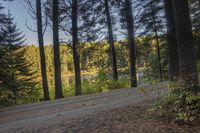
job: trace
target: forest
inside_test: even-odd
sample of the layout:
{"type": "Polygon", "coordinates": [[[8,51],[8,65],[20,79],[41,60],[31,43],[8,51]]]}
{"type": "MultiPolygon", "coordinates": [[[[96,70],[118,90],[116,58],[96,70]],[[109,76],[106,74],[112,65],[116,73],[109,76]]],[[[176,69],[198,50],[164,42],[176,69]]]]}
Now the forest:
{"type": "Polygon", "coordinates": [[[28,23],[24,24],[31,34],[37,35],[37,44],[27,44],[26,34],[21,29],[15,21],[15,17],[10,10],[5,10],[5,3],[11,3],[17,0],[4,0],[0,2],[0,106],[3,107],[40,102],[82,95],[96,94],[124,88],[134,88],[146,83],[155,84],[164,82],[168,82],[169,90],[169,94],[151,109],[155,112],[174,114],[176,118],[185,121],[192,121],[200,118],[200,90],[199,86],[200,64],[200,0],[95,0],[23,0],[26,10],[34,23],[34,29],[28,23]],[[44,44],[45,34],[47,31],[51,31],[53,42],[50,44],[44,44]]]}

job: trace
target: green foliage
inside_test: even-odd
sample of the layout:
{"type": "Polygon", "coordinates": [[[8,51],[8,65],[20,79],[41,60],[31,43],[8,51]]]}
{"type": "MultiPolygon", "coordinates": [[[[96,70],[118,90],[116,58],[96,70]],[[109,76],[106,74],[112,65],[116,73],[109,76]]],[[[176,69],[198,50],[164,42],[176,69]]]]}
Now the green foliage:
{"type": "Polygon", "coordinates": [[[184,85],[178,84],[174,84],[174,83],[169,86],[170,88],[170,92],[165,98],[158,102],[150,109],[151,113],[156,114],[154,115],[163,117],[167,118],[170,121],[180,122],[184,122],[186,123],[194,121],[199,120],[200,116],[200,93],[194,93],[187,89],[182,86],[184,85]]]}
{"type": "Polygon", "coordinates": [[[126,88],[129,86],[129,82],[127,81],[130,81],[126,78],[121,78],[117,81],[113,80],[110,79],[108,74],[105,72],[100,72],[97,77],[95,85],[96,87],[99,91],[100,92],[104,92],[115,89],[126,88]]]}
{"type": "Polygon", "coordinates": [[[35,86],[34,87],[30,92],[26,92],[26,91],[21,92],[20,96],[17,101],[17,104],[21,105],[19,104],[25,104],[39,102],[40,100],[43,96],[43,90],[42,88],[39,84],[35,86]]]}
{"type": "Polygon", "coordinates": [[[63,91],[63,95],[66,97],[70,97],[75,96],[75,83],[74,79],[72,79],[68,78],[65,82],[64,80],[63,91]]]}
{"type": "MultiPolygon", "coordinates": [[[[89,94],[104,92],[106,92],[110,90],[129,87],[129,80],[127,77],[129,73],[129,67],[128,69],[129,61],[129,57],[128,46],[126,40],[124,41],[120,41],[115,43],[116,52],[117,56],[117,61],[119,76],[119,81],[114,81],[110,78],[112,77],[110,71],[111,71],[109,55],[109,44],[105,42],[95,42],[87,43],[83,44],[83,48],[79,50],[80,54],[81,68],[82,75],[85,75],[86,77],[82,76],[82,86],[84,95],[89,94]],[[92,75],[92,78],[87,78],[87,75],[92,75]]],[[[145,73],[149,72],[148,75],[145,75],[145,81],[150,79],[153,81],[158,78],[158,74],[157,57],[154,44],[145,37],[141,37],[136,39],[136,43],[137,55],[138,62],[137,63],[138,69],[145,73]]],[[[65,44],[60,45],[61,61],[61,67],[64,97],[70,97],[75,95],[74,71],[72,51],[70,47],[65,44]]],[[[39,50],[37,46],[33,45],[28,46],[24,46],[26,50],[24,54],[27,62],[31,62],[29,69],[37,72],[38,77],[33,79],[33,81],[37,81],[38,84],[32,89],[36,91],[30,92],[30,99],[26,101],[24,97],[22,100],[19,100],[19,104],[30,102],[35,102],[42,98],[41,71],[39,60],[39,50]]],[[[45,46],[46,61],[48,78],[49,90],[51,99],[54,99],[55,95],[54,82],[54,75],[53,52],[53,48],[50,44],[45,46]]],[[[165,69],[165,73],[167,76],[166,50],[164,42],[162,46],[163,51],[161,51],[163,58],[162,64],[165,69]]],[[[9,97],[10,93],[4,91],[3,94],[9,97]]]]}
{"type": "Polygon", "coordinates": [[[0,86],[0,105],[8,106],[12,104],[13,103],[12,98],[12,92],[5,88],[6,87],[0,86]]]}
{"type": "MultiPolygon", "coordinates": [[[[79,49],[80,55],[81,67],[82,73],[92,74],[96,74],[98,71],[105,70],[109,70],[111,69],[110,65],[111,63],[109,57],[109,44],[105,42],[93,42],[95,43],[90,42],[92,43],[87,43],[83,44],[83,48],[79,49]]],[[[60,45],[61,61],[61,69],[62,75],[63,77],[67,77],[74,74],[73,57],[71,48],[65,44],[60,45]]],[[[123,70],[128,68],[128,51],[126,42],[116,42],[115,46],[116,48],[117,57],[117,61],[119,68],[120,71],[124,71],[123,70]]],[[[25,54],[26,58],[30,58],[32,62],[32,66],[29,67],[33,70],[36,70],[40,78],[41,76],[41,70],[39,62],[39,50],[37,46],[33,45],[29,46],[26,46],[27,51],[25,54]]],[[[54,78],[54,74],[53,53],[53,48],[50,44],[45,46],[46,60],[48,79],[51,80],[54,78]]]]}
{"type": "Polygon", "coordinates": [[[3,38],[0,42],[0,48],[3,53],[0,59],[0,86],[1,90],[0,101],[3,104],[11,104],[24,103],[20,101],[25,98],[27,102],[34,99],[33,97],[37,90],[35,88],[36,82],[32,79],[36,78],[36,76],[34,70],[28,67],[32,65],[31,64],[25,56],[26,51],[26,47],[24,45],[25,40],[24,36],[20,30],[18,29],[11,16],[11,14],[8,14],[5,19],[1,34],[3,38]]]}
{"type": "MultiPolygon", "coordinates": [[[[159,70],[158,59],[157,50],[155,45],[154,40],[151,40],[150,37],[146,37],[144,38],[143,38],[140,45],[141,45],[139,50],[137,50],[141,53],[147,53],[145,54],[138,55],[141,62],[142,59],[144,61],[139,64],[144,63],[143,68],[142,70],[144,74],[143,81],[160,81],[159,70]],[[145,51],[147,52],[144,52],[145,51]]],[[[160,43],[160,47],[161,61],[162,70],[163,74],[163,79],[166,80],[168,79],[168,64],[167,47],[166,43],[165,38],[161,38],[159,39],[160,43]]]]}
{"type": "Polygon", "coordinates": [[[199,59],[197,67],[199,73],[200,75],[200,61],[199,59]]]}
{"type": "Polygon", "coordinates": [[[85,95],[99,93],[99,89],[97,88],[95,87],[97,87],[96,84],[95,80],[89,79],[84,79],[82,80],[83,94],[85,95]]]}
{"type": "MultiPolygon", "coordinates": [[[[113,81],[113,80],[109,78],[111,77],[110,75],[105,73],[106,72],[101,72],[97,75],[85,75],[85,77],[82,77],[82,85],[83,95],[94,94],[98,93],[107,92],[115,89],[128,88],[129,86],[129,79],[125,78],[127,77],[121,78],[117,81],[113,81]]],[[[63,86],[63,91],[64,97],[70,97],[75,96],[75,81],[74,76],[69,76],[71,77],[64,77],[62,78],[63,86]]],[[[49,80],[49,90],[51,99],[54,99],[55,95],[54,82],[53,80],[49,80]]],[[[42,98],[41,93],[38,98],[42,98]]]]}
{"type": "MultiPolygon", "coordinates": [[[[129,57],[128,46],[126,41],[120,41],[115,43],[119,76],[120,77],[118,81],[114,81],[110,78],[112,77],[110,71],[111,71],[109,55],[109,43],[103,42],[85,43],[83,48],[79,49],[80,55],[81,67],[82,75],[85,75],[86,77],[82,76],[82,86],[84,95],[89,94],[104,92],[106,92],[110,90],[129,87],[129,80],[127,77],[129,73],[129,67],[128,69],[129,61],[129,57]],[[88,74],[92,76],[92,78],[87,78],[88,74]]],[[[157,57],[154,44],[145,37],[140,37],[142,38],[137,38],[136,45],[138,62],[137,63],[138,69],[145,73],[149,72],[148,75],[145,75],[145,80],[151,79],[153,82],[158,76],[157,57]]],[[[65,44],[60,45],[61,61],[61,67],[64,97],[70,97],[75,95],[74,71],[72,51],[70,47],[65,44]]],[[[29,102],[33,102],[37,101],[42,98],[41,71],[39,60],[39,50],[37,46],[33,45],[25,46],[26,50],[24,55],[27,61],[32,63],[29,67],[30,70],[34,70],[39,77],[32,79],[38,82],[37,86],[32,90],[37,90],[32,92],[29,100],[23,99],[19,101],[20,104],[29,102]]],[[[46,45],[45,48],[48,79],[49,89],[51,99],[54,99],[55,95],[54,82],[54,75],[53,52],[53,47],[50,45],[46,45]]],[[[165,74],[167,73],[166,56],[166,51],[164,46],[161,53],[163,57],[163,67],[166,68],[165,74]]],[[[10,93],[5,92],[4,95],[9,95],[10,93]]]]}
{"type": "Polygon", "coordinates": [[[165,21],[163,12],[163,8],[164,8],[161,0],[148,0],[150,1],[144,0],[138,0],[139,2],[139,6],[140,4],[142,9],[139,17],[139,21],[137,22],[139,26],[143,26],[140,28],[144,28],[144,30],[140,30],[143,32],[140,34],[145,35],[149,35],[154,36],[156,31],[159,35],[163,32],[163,31],[165,27],[165,21]]]}

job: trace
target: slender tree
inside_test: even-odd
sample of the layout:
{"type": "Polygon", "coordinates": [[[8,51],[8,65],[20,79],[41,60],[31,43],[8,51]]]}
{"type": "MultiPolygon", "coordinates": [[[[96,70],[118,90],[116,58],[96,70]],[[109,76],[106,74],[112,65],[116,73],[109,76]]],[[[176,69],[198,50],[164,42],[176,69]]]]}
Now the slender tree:
{"type": "MultiPolygon", "coordinates": [[[[112,13],[112,11],[114,8],[114,0],[87,0],[87,5],[91,5],[92,3],[92,6],[89,11],[87,8],[89,6],[86,6],[87,11],[83,14],[85,14],[94,20],[95,21],[89,21],[95,24],[95,28],[91,28],[95,30],[95,34],[98,35],[97,39],[104,37],[107,39],[110,46],[110,51],[109,49],[110,54],[109,55],[109,59],[111,63],[112,70],[112,74],[113,80],[118,80],[117,64],[114,40],[113,33],[113,24],[114,26],[116,19],[115,21],[114,13],[112,13]],[[108,36],[104,36],[105,32],[106,29],[107,31],[108,36]],[[90,12],[92,13],[87,13],[90,12]]],[[[85,22],[88,23],[87,19],[85,22]]]]}
{"type": "Polygon", "coordinates": [[[200,59],[200,34],[199,36],[200,30],[200,0],[196,1],[198,0],[190,0],[189,3],[190,1],[189,5],[190,3],[190,11],[192,22],[193,33],[194,37],[195,45],[197,48],[197,59],[200,59]]]}
{"type": "Polygon", "coordinates": [[[200,7],[200,0],[198,0],[199,4],[200,7]]]}
{"type": "Polygon", "coordinates": [[[163,29],[164,29],[164,25],[163,16],[161,15],[163,10],[163,6],[161,5],[162,1],[158,0],[147,0],[149,1],[144,0],[140,0],[140,4],[143,10],[142,11],[141,16],[138,23],[140,23],[137,25],[141,25],[146,29],[143,30],[142,35],[146,35],[150,34],[151,37],[152,35],[152,39],[156,41],[155,42],[157,53],[157,61],[158,67],[157,67],[159,72],[159,76],[161,83],[163,80],[163,70],[161,54],[160,34],[158,33],[162,33],[163,29]]]}
{"type": "MultiPolygon", "coordinates": [[[[1,26],[0,31],[0,64],[2,62],[2,58],[5,53],[4,54],[5,50],[3,48],[3,32],[2,29],[3,31],[2,27],[4,26],[5,17],[5,13],[4,15],[3,11],[4,8],[1,3],[0,4],[0,28],[1,26]]],[[[1,66],[3,65],[0,65],[0,73],[2,74],[4,70],[5,69],[1,66]]],[[[2,83],[2,79],[1,78],[3,77],[0,76],[0,86],[1,84],[0,88],[2,85],[1,86],[2,83]]]]}
{"type": "Polygon", "coordinates": [[[59,39],[59,20],[58,22],[59,13],[58,9],[59,1],[57,0],[53,0],[52,8],[53,10],[53,38],[54,54],[54,65],[55,73],[54,71],[55,81],[55,97],[56,99],[63,98],[62,88],[61,73],[61,69],[60,56],[59,39]]]}
{"type": "MultiPolygon", "coordinates": [[[[65,44],[72,48],[73,54],[73,62],[75,73],[75,89],[76,89],[75,93],[76,95],[80,95],[82,94],[81,83],[81,77],[80,58],[81,52],[85,42],[89,42],[93,40],[96,36],[97,32],[93,28],[95,25],[94,21],[94,17],[91,17],[93,14],[91,7],[93,7],[93,5],[94,1],[88,1],[90,0],[82,1],[78,1],[74,0],[72,1],[60,0],[59,7],[59,29],[63,32],[64,32],[67,37],[72,36],[72,41],[71,43],[71,39],[67,38],[65,44]],[[79,24],[78,22],[79,19],[79,24]]],[[[49,0],[47,0],[45,6],[46,14],[51,21],[52,16],[47,13],[52,10],[52,2],[49,0]]]]}
{"type": "Polygon", "coordinates": [[[38,40],[39,46],[40,60],[41,72],[42,78],[43,90],[44,96],[44,100],[50,100],[49,92],[48,87],[47,75],[46,68],[46,62],[44,48],[43,33],[43,26],[42,19],[41,4],[41,0],[36,0],[36,8],[37,20],[37,24],[38,40]]]}
{"type": "MultiPolygon", "coordinates": [[[[5,15],[2,11],[4,8],[1,4],[0,2],[0,27],[1,27],[2,27],[4,23],[5,15]]],[[[2,41],[2,37],[1,33],[2,29],[0,28],[0,42],[2,41]]]]}
{"type": "Polygon", "coordinates": [[[2,11],[4,8],[0,2],[0,24],[2,25],[4,19],[3,19],[5,15],[2,13],[2,11]]]}
{"type": "Polygon", "coordinates": [[[173,12],[173,8],[171,0],[164,0],[165,7],[165,11],[167,23],[167,37],[168,51],[169,67],[169,77],[171,81],[177,81],[180,76],[179,58],[178,49],[178,43],[176,33],[176,31],[173,12]]]}
{"type": "Polygon", "coordinates": [[[160,44],[158,34],[157,25],[156,27],[156,22],[155,11],[153,10],[155,10],[153,6],[153,2],[154,1],[150,2],[150,7],[152,14],[153,26],[153,30],[155,34],[156,45],[157,49],[158,62],[159,70],[160,80],[162,83],[163,79],[163,74],[161,60],[160,48],[160,44]]]}
{"type": "Polygon", "coordinates": [[[107,20],[108,34],[108,38],[110,46],[111,52],[112,69],[113,73],[113,78],[114,80],[118,80],[117,64],[116,57],[115,47],[114,45],[113,30],[112,25],[110,12],[109,5],[109,0],[104,0],[105,8],[105,12],[107,20]]]}
{"type": "Polygon", "coordinates": [[[127,25],[128,37],[129,50],[130,66],[130,75],[131,83],[131,87],[137,87],[136,68],[136,63],[135,46],[135,42],[134,38],[135,40],[134,33],[134,23],[133,19],[132,6],[131,6],[132,4],[130,0],[125,0],[124,7],[124,12],[126,20],[127,25]]]}
{"type": "Polygon", "coordinates": [[[81,83],[81,75],[80,64],[80,60],[79,55],[77,50],[78,44],[78,23],[77,25],[78,11],[77,13],[78,9],[78,2],[77,0],[73,0],[72,3],[72,37],[73,43],[72,45],[74,62],[75,76],[75,80],[76,84],[75,82],[76,86],[75,84],[76,90],[75,95],[80,95],[82,94],[81,83]]]}
{"type": "Polygon", "coordinates": [[[193,40],[192,30],[192,26],[190,18],[189,9],[188,0],[172,0],[173,5],[173,9],[175,21],[177,38],[178,39],[180,62],[180,69],[181,79],[185,87],[189,90],[195,92],[199,92],[198,76],[197,69],[197,64],[196,60],[195,51],[193,40]]]}

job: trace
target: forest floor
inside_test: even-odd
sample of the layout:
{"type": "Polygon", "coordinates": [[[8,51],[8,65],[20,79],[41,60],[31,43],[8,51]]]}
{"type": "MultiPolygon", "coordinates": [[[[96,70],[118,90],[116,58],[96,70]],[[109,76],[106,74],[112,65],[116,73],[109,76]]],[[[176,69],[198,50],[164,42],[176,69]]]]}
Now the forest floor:
{"type": "Polygon", "coordinates": [[[172,123],[166,122],[162,120],[155,119],[148,116],[146,110],[152,103],[167,93],[166,86],[166,82],[161,84],[153,85],[146,84],[136,88],[116,90],[106,93],[83,96],[75,97],[71,98],[32,104],[6,108],[0,109],[0,132],[5,133],[63,133],[147,133],[180,133],[178,132],[185,133],[200,133],[200,126],[195,127],[183,126],[178,126],[172,123]]]}

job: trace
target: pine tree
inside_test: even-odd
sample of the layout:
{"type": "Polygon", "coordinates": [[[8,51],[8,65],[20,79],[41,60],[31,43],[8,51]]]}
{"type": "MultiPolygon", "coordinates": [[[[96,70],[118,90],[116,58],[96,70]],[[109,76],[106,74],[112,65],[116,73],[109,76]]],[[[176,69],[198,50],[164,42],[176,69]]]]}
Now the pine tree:
{"type": "MultiPolygon", "coordinates": [[[[80,61],[81,49],[85,46],[81,44],[94,40],[96,36],[96,31],[91,28],[95,25],[93,16],[92,18],[93,13],[90,9],[92,5],[92,2],[87,0],[85,1],[75,1],[77,0],[72,1],[72,4],[70,1],[60,0],[59,2],[58,21],[57,25],[58,24],[60,31],[64,32],[67,37],[67,38],[71,37],[65,44],[72,48],[73,52],[73,59],[75,75],[75,91],[76,95],[80,95],[82,94],[81,83],[81,68],[80,61]]],[[[48,14],[52,9],[52,1],[48,0],[47,1],[45,5],[46,10],[46,14],[50,20],[52,20],[52,16],[48,14]]]]}
{"type": "Polygon", "coordinates": [[[34,89],[35,85],[35,82],[33,82],[32,77],[34,76],[34,72],[32,72],[29,68],[30,64],[27,60],[24,55],[25,55],[26,49],[24,44],[25,42],[25,37],[21,31],[17,27],[15,23],[13,23],[13,19],[10,13],[6,16],[5,20],[4,25],[2,28],[3,40],[1,43],[1,47],[4,51],[4,53],[0,61],[0,65],[2,69],[2,70],[0,74],[0,79],[2,87],[10,91],[11,95],[8,99],[12,101],[13,104],[17,104],[18,97],[19,98],[23,98],[27,97],[31,94],[34,89]]]}
{"type": "Polygon", "coordinates": [[[152,38],[156,41],[157,55],[158,60],[158,64],[160,80],[162,83],[163,79],[163,72],[161,60],[161,54],[159,38],[159,33],[163,33],[162,32],[164,28],[164,22],[165,24],[162,14],[163,9],[162,2],[159,0],[150,0],[148,1],[144,0],[140,0],[141,6],[142,4],[143,11],[142,13],[139,22],[141,26],[141,23],[144,27],[144,30],[142,34],[144,35],[150,34],[148,35],[153,36],[152,38]]]}
{"type": "Polygon", "coordinates": [[[135,44],[135,39],[134,24],[132,8],[132,5],[131,0],[125,0],[124,5],[123,12],[126,24],[126,26],[128,34],[128,38],[129,50],[130,66],[130,75],[131,83],[131,87],[137,87],[137,83],[136,70],[136,61],[135,44]]]}
{"type": "Polygon", "coordinates": [[[4,8],[0,2],[0,25],[2,25],[4,18],[3,20],[4,17],[4,13],[3,15],[2,11],[4,8]]]}
{"type": "Polygon", "coordinates": [[[62,88],[61,69],[60,56],[59,39],[59,0],[53,0],[52,8],[53,10],[52,14],[53,18],[53,38],[54,54],[54,66],[55,72],[54,76],[55,80],[55,97],[56,99],[63,98],[62,88]]]}
{"type": "Polygon", "coordinates": [[[177,81],[180,76],[179,58],[178,47],[178,43],[176,33],[176,29],[174,19],[173,8],[171,0],[164,0],[165,7],[165,11],[167,23],[167,35],[168,51],[169,68],[169,77],[171,81],[177,81]]]}
{"type": "MultiPolygon", "coordinates": [[[[3,47],[3,35],[2,28],[0,28],[0,61],[2,61],[2,56],[4,55],[4,51],[2,45],[3,47]]],[[[5,20],[5,16],[3,12],[4,7],[1,5],[1,2],[0,5],[0,27],[3,27],[4,21],[5,20]]],[[[1,65],[0,67],[0,73],[4,72],[3,71],[3,69],[1,65]]],[[[0,80],[0,85],[2,82],[0,78],[0,80]]]]}
{"type": "Polygon", "coordinates": [[[191,20],[189,12],[189,7],[188,0],[172,0],[173,5],[173,9],[175,21],[176,31],[178,41],[179,49],[180,65],[180,69],[181,79],[185,88],[190,91],[195,92],[199,92],[199,83],[197,69],[197,65],[195,53],[194,42],[193,43],[192,25],[191,20]]]}
{"type": "MultiPolygon", "coordinates": [[[[1,5],[1,2],[0,4],[0,26],[1,27],[2,27],[4,23],[3,24],[5,16],[3,12],[4,7],[1,5]]],[[[0,42],[2,42],[2,30],[0,27],[0,37],[0,42]]]]}
{"type": "Polygon", "coordinates": [[[46,62],[44,48],[43,32],[42,14],[41,7],[41,0],[36,0],[36,8],[37,24],[38,40],[39,46],[40,60],[41,68],[42,82],[43,86],[44,100],[50,100],[49,92],[48,87],[47,75],[46,68],[46,62]]]}
{"type": "Polygon", "coordinates": [[[197,49],[197,56],[199,60],[200,58],[200,1],[195,0],[191,0],[189,1],[190,9],[190,13],[192,24],[193,34],[194,38],[194,42],[197,49]]]}
{"type": "MultiPolygon", "coordinates": [[[[4,22],[5,18],[5,14],[3,12],[4,7],[3,7],[1,3],[0,4],[0,27],[3,27],[4,22]]],[[[0,43],[1,43],[3,38],[2,37],[2,29],[0,28],[0,43]]]]}
{"type": "Polygon", "coordinates": [[[133,1],[131,0],[122,0],[124,1],[119,0],[115,0],[116,7],[120,9],[120,13],[121,13],[120,17],[121,25],[123,29],[126,29],[126,33],[125,35],[127,36],[129,53],[129,58],[130,78],[130,83],[131,87],[137,87],[136,67],[136,55],[135,38],[135,19],[133,15],[133,1]]]}
{"type": "Polygon", "coordinates": [[[80,61],[79,55],[77,50],[78,40],[78,22],[77,24],[78,16],[78,2],[77,0],[73,0],[72,3],[72,43],[73,41],[72,45],[73,53],[74,62],[75,76],[75,81],[76,86],[75,86],[76,88],[75,95],[80,95],[82,94],[81,83],[80,61]]]}
{"type": "Polygon", "coordinates": [[[116,55],[114,43],[113,30],[113,26],[111,18],[110,9],[111,2],[110,4],[109,0],[104,0],[105,8],[106,19],[108,30],[108,38],[110,46],[111,52],[112,69],[113,73],[113,78],[114,80],[118,80],[118,76],[117,67],[116,55]]]}
{"type": "Polygon", "coordinates": [[[41,72],[42,83],[43,91],[43,96],[44,94],[43,100],[50,100],[48,84],[46,66],[46,61],[44,47],[44,39],[45,29],[46,31],[48,20],[47,22],[46,16],[45,16],[41,13],[45,10],[42,9],[42,6],[44,2],[40,0],[35,0],[34,2],[31,0],[24,0],[25,4],[26,3],[29,14],[34,20],[36,20],[37,29],[36,31],[28,27],[31,31],[33,31],[37,32],[38,39],[39,51],[38,51],[40,58],[39,63],[40,61],[40,65],[39,65],[41,69],[37,71],[41,72]]]}
{"type": "MultiPolygon", "coordinates": [[[[99,31],[103,31],[107,31],[107,36],[105,36],[105,39],[107,39],[110,46],[110,51],[109,49],[110,54],[109,54],[112,70],[112,74],[113,80],[116,80],[117,82],[118,78],[117,63],[116,54],[114,38],[114,33],[115,17],[113,12],[114,6],[114,0],[90,0],[94,3],[93,6],[94,9],[91,10],[94,12],[94,16],[96,21],[94,22],[99,24],[101,25],[94,28],[99,29],[99,31]]],[[[105,34],[104,32],[102,33],[105,34]]]]}

